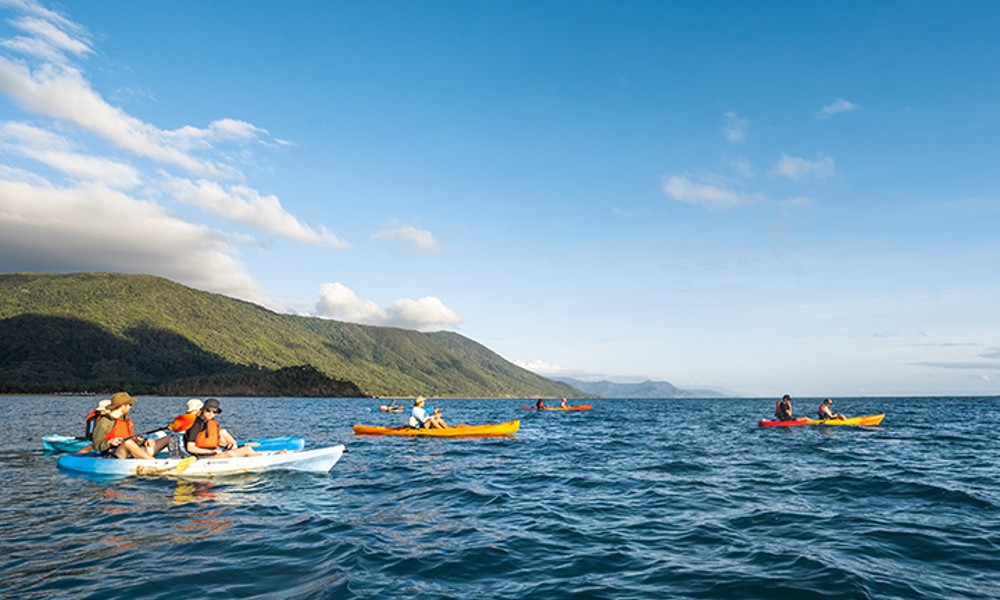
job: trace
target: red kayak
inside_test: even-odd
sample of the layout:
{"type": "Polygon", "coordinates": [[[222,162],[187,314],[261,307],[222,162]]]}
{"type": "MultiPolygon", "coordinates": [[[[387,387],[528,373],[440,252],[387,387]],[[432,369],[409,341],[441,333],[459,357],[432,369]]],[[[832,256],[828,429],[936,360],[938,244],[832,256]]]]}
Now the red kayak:
{"type": "Polygon", "coordinates": [[[583,405],[562,407],[558,406],[538,408],[533,406],[529,407],[522,407],[522,410],[531,410],[554,411],[582,411],[591,410],[592,405],[589,404],[583,405]]]}

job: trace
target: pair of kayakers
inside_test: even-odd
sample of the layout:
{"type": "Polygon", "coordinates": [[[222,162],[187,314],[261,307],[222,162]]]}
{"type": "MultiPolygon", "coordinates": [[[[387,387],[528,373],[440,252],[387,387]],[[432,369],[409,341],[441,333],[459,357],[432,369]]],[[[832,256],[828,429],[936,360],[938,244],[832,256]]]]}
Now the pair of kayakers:
{"type": "MultiPolygon", "coordinates": [[[[781,400],[776,403],[775,416],[778,420],[783,421],[793,420],[792,411],[792,404],[791,397],[786,394],[781,400]]],[[[843,414],[833,413],[832,408],[833,400],[827,397],[821,404],[818,409],[818,415],[820,420],[842,420],[846,418],[843,414]]]]}
{"type": "MultiPolygon", "coordinates": [[[[133,422],[128,416],[137,399],[125,392],[117,392],[110,400],[107,411],[100,415],[94,427],[91,439],[94,450],[111,457],[151,459],[170,444],[171,436],[168,432],[158,431],[142,436],[136,435],[133,422]]],[[[224,458],[257,454],[251,447],[237,447],[236,442],[229,433],[221,428],[214,417],[222,411],[218,399],[209,399],[203,403],[195,398],[187,403],[188,412],[178,417],[168,426],[168,430],[175,433],[184,432],[185,450],[190,454],[202,457],[210,456],[224,458]]]]}

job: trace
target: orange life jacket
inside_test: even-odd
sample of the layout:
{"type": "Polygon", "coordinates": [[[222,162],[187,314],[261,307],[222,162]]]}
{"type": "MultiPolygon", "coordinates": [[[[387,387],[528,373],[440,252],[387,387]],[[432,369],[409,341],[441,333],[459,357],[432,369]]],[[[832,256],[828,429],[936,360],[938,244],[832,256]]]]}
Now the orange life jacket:
{"type": "Polygon", "coordinates": [[[135,436],[134,427],[131,419],[124,417],[114,419],[115,423],[104,439],[109,440],[116,438],[129,438],[135,436]]]}
{"type": "Polygon", "coordinates": [[[191,427],[197,417],[197,413],[185,413],[175,418],[168,427],[171,431],[179,433],[184,432],[191,427]]]}
{"type": "Polygon", "coordinates": [[[220,447],[220,427],[218,423],[215,419],[206,420],[206,427],[195,436],[195,443],[199,448],[214,449],[220,447]]]}

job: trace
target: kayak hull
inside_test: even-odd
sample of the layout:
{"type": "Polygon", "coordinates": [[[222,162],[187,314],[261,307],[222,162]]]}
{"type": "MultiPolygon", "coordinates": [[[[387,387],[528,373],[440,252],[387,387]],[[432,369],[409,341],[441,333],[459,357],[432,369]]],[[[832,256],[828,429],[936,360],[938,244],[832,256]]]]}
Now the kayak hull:
{"type": "Polygon", "coordinates": [[[62,469],[104,477],[124,477],[136,475],[158,475],[188,478],[201,478],[244,473],[253,473],[277,470],[315,472],[329,472],[345,452],[343,444],[331,447],[287,452],[264,452],[257,456],[229,458],[207,458],[185,463],[183,470],[176,469],[183,459],[177,458],[151,459],[124,459],[106,458],[92,453],[84,455],[64,454],[58,459],[57,466],[62,469]]]}
{"type": "MultiPolygon", "coordinates": [[[[293,451],[302,450],[305,446],[305,441],[302,437],[286,436],[254,439],[237,442],[239,446],[249,445],[259,452],[270,451],[293,451]]],[[[90,440],[57,434],[49,434],[42,437],[43,449],[48,453],[74,453],[79,452],[91,445],[90,440]]]]}
{"type": "Polygon", "coordinates": [[[768,420],[763,420],[759,421],[759,426],[775,426],[782,427],[805,426],[876,426],[880,424],[886,415],[882,412],[881,414],[867,415],[842,419],[811,419],[803,417],[796,419],[786,421],[768,420]]]}
{"type": "Polygon", "coordinates": [[[522,407],[522,410],[556,411],[588,411],[592,409],[592,405],[583,405],[563,407],[558,406],[554,407],[545,407],[541,409],[534,407],[522,407]]]}
{"type": "Polygon", "coordinates": [[[353,430],[356,435],[422,436],[431,437],[483,437],[511,435],[519,430],[520,423],[519,419],[502,423],[481,425],[462,425],[440,429],[423,429],[407,427],[388,427],[364,425],[358,424],[353,426],[353,430]]]}

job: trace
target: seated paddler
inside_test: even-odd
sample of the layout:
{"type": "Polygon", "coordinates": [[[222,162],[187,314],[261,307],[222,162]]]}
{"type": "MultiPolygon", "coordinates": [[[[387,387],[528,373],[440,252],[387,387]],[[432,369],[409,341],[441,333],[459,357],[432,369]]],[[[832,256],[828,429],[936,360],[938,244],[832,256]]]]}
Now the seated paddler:
{"type": "Polygon", "coordinates": [[[428,415],[425,406],[425,397],[419,396],[414,400],[414,404],[409,421],[409,425],[414,428],[434,428],[443,429],[448,427],[441,416],[441,410],[435,409],[432,414],[428,415]]]}
{"type": "Polygon", "coordinates": [[[128,416],[136,399],[125,392],[118,392],[112,396],[107,412],[101,415],[94,427],[92,435],[92,443],[95,450],[107,456],[118,458],[138,458],[149,459],[168,445],[169,439],[165,437],[155,440],[136,435],[133,423],[128,416]]]}
{"type": "Polygon", "coordinates": [[[258,453],[248,446],[237,447],[236,441],[226,430],[222,429],[216,417],[222,410],[218,399],[210,398],[205,401],[197,417],[184,434],[184,448],[189,454],[201,458],[230,458],[256,455],[258,453]]]}

